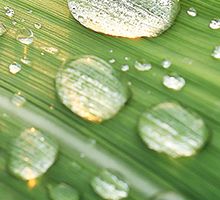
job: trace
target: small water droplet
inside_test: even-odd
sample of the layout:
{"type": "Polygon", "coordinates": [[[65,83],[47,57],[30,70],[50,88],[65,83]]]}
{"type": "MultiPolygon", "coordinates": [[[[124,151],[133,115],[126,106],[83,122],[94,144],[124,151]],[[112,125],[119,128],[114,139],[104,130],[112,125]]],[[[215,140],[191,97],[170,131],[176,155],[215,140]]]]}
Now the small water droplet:
{"type": "Polygon", "coordinates": [[[213,57],[217,59],[220,59],[220,46],[216,46],[213,51],[212,56],[213,57]]]}
{"type": "Polygon", "coordinates": [[[16,26],[17,25],[17,21],[14,19],[11,21],[12,25],[16,26]]]}
{"type": "Polygon", "coordinates": [[[72,0],[68,0],[69,9],[76,20],[77,20],[83,25],[97,32],[101,32],[109,35],[125,37],[133,38],[145,36],[149,37],[153,37],[157,36],[169,28],[173,23],[179,11],[180,5],[179,0],[162,0],[134,1],[122,1],[108,0],[110,1],[102,0],[82,0],[78,1],[72,0]]]}
{"type": "Polygon", "coordinates": [[[109,62],[110,63],[112,64],[116,62],[116,60],[114,59],[110,59],[109,62]]]}
{"type": "Polygon", "coordinates": [[[4,35],[5,34],[7,30],[5,25],[1,22],[0,23],[0,36],[4,35]]]}
{"type": "Polygon", "coordinates": [[[130,58],[126,56],[126,57],[124,58],[127,62],[130,58]]]}
{"type": "Polygon", "coordinates": [[[161,64],[163,68],[167,69],[171,67],[172,63],[170,60],[163,60],[161,64]]]}
{"type": "Polygon", "coordinates": [[[17,107],[21,107],[26,103],[26,99],[22,96],[21,97],[21,93],[18,93],[14,94],[11,100],[12,104],[13,104],[17,107]]]}
{"type": "Polygon", "coordinates": [[[112,118],[116,114],[118,113],[128,99],[127,87],[120,81],[115,71],[108,63],[101,59],[94,56],[82,56],[69,61],[63,67],[58,73],[56,80],[56,86],[58,94],[63,104],[65,105],[75,113],[80,116],[90,121],[99,122],[112,118]]]}
{"type": "Polygon", "coordinates": [[[28,10],[27,11],[28,14],[32,14],[34,12],[30,9],[28,10]]]}
{"type": "Polygon", "coordinates": [[[30,128],[23,131],[20,136],[15,139],[12,144],[10,152],[9,168],[12,173],[17,176],[25,180],[31,180],[36,178],[40,176],[45,173],[48,169],[54,162],[57,154],[58,148],[57,144],[45,135],[44,135],[39,131],[34,128],[30,128]],[[42,142],[42,136],[45,139],[42,142]]]}
{"type": "Polygon", "coordinates": [[[5,11],[5,15],[9,17],[10,18],[12,18],[13,17],[15,13],[13,9],[10,7],[6,6],[5,8],[4,6],[5,11]]]}
{"type": "Polygon", "coordinates": [[[54,55],[58,53],[59,51],[60,50],[55,47],[51,47],[45,46],[46,47],[41,47],[41,49],[42,49],[46,52],[50,54],[53,54],[54,55]]]}
{"type": "Polygon", "coordinates": [[[32,30],[28,29],[23,27],[24,28],[21,28],[17,30],[17,34],[16,36],[17,40],[23,44],[28,45],[32,44],[34,38],[34,34],[33,34],[32,30]]]}
{"type": "Polygon", "coordinates": [[[196,17],[197,15],[197,10],[194,8],[192,7],[187,10],[187,14],[192,17],[196,17]]]}
{"type": "Polygon", "coordinates": [[[185,85],[186,84],[185,79],[178,75],[165,75],[163,78],[163,85],[168,88],[173,90],[180,91],[185,85]]]}
{"type": "Polygon", "coordinates": [[[22,68],[20,64],[16,62],[15,62],[9,65],[9,72],[13,74],[16,74],[21,71],[22,68]]]}
{"type": "Polygon", "coordinates": [[[110,48],[109,53],[113,53],[113,50],[111,49],[110,48]]]}
{"type": "Polygon", "coordinates": [[[121,66],[121,71],[125,72],[129,70],[130,69],[129,65],[126,64],[121,66]]]}
{"type": "Polygon", "coordinates": [[[129,190],[128,184],[110,172],[106,170],[104,171],[102,171],[98,176],[94,177],[91,183],[92,186],[96,193],[99,195],[104,199],[111,200],[119,200],[128,196],[129,190]]]}
{"type": "Polygon", "coordinates": [[[135,61],[135,63],[134,67],[139,71],[148,71],[152,69],[152,64],[150,63],[148,63],[144,60],[140,60],[142,61],[135,61]]]}
{"type": "Polygon", "coordinates": [[[211,20],[211,21],[209,25],[210,28],[216,30],[216,29],[220,29],[220,19],[215,19],[211,20]]]}
{"type": "Polygon", "coordinates": [[[36,29],[41,29],[42,28],[42,24],[40,23],[35,23],[34,26],[36,29]]]}
{"type": "Polygon", "coordinates": [[[19,60],[24,64],[29,65],[31,64],[31,62],[28,57],[25,56],[19,60]]]}
{"type": "Polygon", "coordinates": [[[66,184],[67,183],[61,183],[56,185],[50,186],[52,185],[48,186],[49,191],[49,195],[52,200],[79,200],[79,195],[77,191],[72,187],[71,186],[66,184]]]}
{"type": "Polygon", "coordinates": [[[208,138],[208,131],[202,119],[199,115],[192,111],[184,108],[180,105],[176,103],[172,102],[166,102],[158,105],[150,109],[143,113],[140,119],[138,127],[140,136],[150,149],[154,150],[161,153],[164,153],[174,158],[184,156],[191,156],[198,152],[197,151],[203,147],[206,142],[208,138]]]}

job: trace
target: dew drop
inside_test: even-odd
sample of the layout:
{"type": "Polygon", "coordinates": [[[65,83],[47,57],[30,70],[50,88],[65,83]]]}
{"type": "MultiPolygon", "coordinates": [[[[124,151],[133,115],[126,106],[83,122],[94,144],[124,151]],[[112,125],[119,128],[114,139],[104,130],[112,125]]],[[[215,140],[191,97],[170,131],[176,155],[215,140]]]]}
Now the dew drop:
{"type": "Polygon", "coordinates": [[[17,30],[17,34],[16,36],[17,40],[23,44],[28,45],[32,44],[34,38],[34,34],[33,34],[32,30],[26,28],[22,28],[17,30]]]}
{"type": "Polygon", "coordinates": [[[150,63],[148,63],[143,60],[141,61],[135,61],[135,63],[134,67],[139,71],[148,71],[152,69],[152,64],[150,63]]]}
{"type": "Polygon", "coordinates": [[[45,135],[39,131],[34,128],[30,128],[23,131],[20,136],[15,139],[12,144],[10,152],[9,168],[12,173],[16,176],[21,178],[24,180],[31,180],[36,178],[44,174],[51,166],[54,162],[57,154],[58,148],[57,144],[45,135]]]}
{"type": "Polygon", "coordinates": [[[27,11],[28,14],[32,14],[34,12],[30,9],[28,10],[27,11]]]}
{"type": "Polygon", "coordinates": [[[60,50],[55,47],[51,47],[45,46],[43,47],[41,47],[41,49],[50,54],[54,55],[58,53],[59,51],[60,50]]]}
{"type": "Polygon", "coordinates": [[[5,15],[9,17],[10,18],[12,18],[13,17],[15,13],[13,9],[10,7],[6,6],[5,8],[4,6],[5,11],[5,15]]]}
{"type": "Polygon", "coordinates": [[[143,113],[140,119],[138,127],[140,136],[150,149],[154,150],[161,153],[164,153],[174,158],[184,156],[190,156],[194,155],[197,151],[203,147],[206,142],[208,138],[208,132],[203,120],[199,115],[192,111],[184,108],[180,105],[176,103],[172,102],[166,102],[158,105],[150,109],[143,113]]]}
{"type": "Polygon", "coordinates": [[[194,8],[192,7],[187,10],[187,14],[192,17],[196,17],[197,15],[197,10],[194,8]]]}
{"type": "Polygon", "coordinates": [[[17,21],[16,20],[12,20],[11,22],[13,26],[16,26],[17,25],[17,21]]]}
{"type": "Polygon", "coordinates": [[[116,62],[116,60],[114,59],[110,59],[109,62],[110,63],[112,64],[116,62]]]}
{"type": "Polygon", "coordinates": [[[161,64],[163,68],[167,69],[171,67],[172,63],[170,60],[163,60],[161,64]]]}
{"type": "Polygon", "coordinates": [[[168,88],[176,91],[180,91],[185,85],[186,84],[185,79],[178,75],[165,75],[163,78],[163,85],[168,88]]]}
{"type": "Polygon", "coordinates": [[[130,69],[129,65],[126,64],[121,66],[121,71],[125,72],[129,70],[130,69]]]}
{"type": "Polygon", "coordinates": [[[216,30],[216,29],[220,29],[220,19],[215,19],[211,20],[211,21],[209,25],[210,28],[216,30]]]}
{"type": "Polygon", "coordinates": [[[9,72],[13,74],[16,74],[21,71],[22,68],[20,64],[16,62],[15,62],[9,65],[9,72]]]}
{"type": "Polygon", "coordinates": [[[31,62],[28,57],[25,56],[19,60],[24,64],[29,65],[31,64],[31,62]]]}
{"type": "Polygon", "coordinates": [[[130,0],[126,1],[104,0],[68,0],[69,8],[72,14],[80,23],[86,27],[98,32],[104,33],[109,35],[125,37],[133,38],[145,36],[148,37],[155,37],[159,35],[170,27],[178,14],[180,5],[179,0],[140,0],[134,1],[130,0]]]}
{"type": "Polygon", "coordinates": [[[42,28],[42,24],[40,23],[35,23],[34,26],[36,29],[41,29],[42,28]]]}
{"type": "Polygon", "coordinates": [[[127,88],[118,78],[116,73],[112,67],[108,63],[101,59],[94,56],[82,56],[69,61],[66,63],[64,67],[58,72],[56,80],[56,84],[57,92],[63,104],[68,107],[71,111],[84,118],[90,121],[99,122],[112,118],[116,114],[117,114],[126,102],[128,98],[127,88]]]}
{"type": "Polygon", "coordinates": [[[1,22],[0,23],[0,36],[4,35],[5,34],[7,30],[5,25],[1,22]]]}
{"type": "Polygon", "coordinates": [[[129,188],[127,183],[122,180],[121,180],[116,176],[110,172],[106,170],[104,171],[102,171],[98,176],[94,177],[91,183],[92,186],[95,192],[99,195],[104,199],[111,200],[119,200],[127,197],[129,192],[129,188]]]}
{"type": "Polygon", "coordinates": [[[11,100],[12,104],[16,106],[17,107],[21,107],[26,103],[26,99],[22,96],[21,95],[20,93],[15,93],[17,94],[14,94],[11,100]]]}
{"type": "Polygon", "coordinates": [[[220,46],[216,46],[213,51],[212,56],[213,58],[220,59],[220,46]]]}
{"type": "Polygon", "coordinates": [[[52,200],[79,200],[79,195],[77,191],[72,187],[64,183],[59,183],[61,184],[58,184],[54,186],[48,186],[49,191],[49,195],[52,200]]]}

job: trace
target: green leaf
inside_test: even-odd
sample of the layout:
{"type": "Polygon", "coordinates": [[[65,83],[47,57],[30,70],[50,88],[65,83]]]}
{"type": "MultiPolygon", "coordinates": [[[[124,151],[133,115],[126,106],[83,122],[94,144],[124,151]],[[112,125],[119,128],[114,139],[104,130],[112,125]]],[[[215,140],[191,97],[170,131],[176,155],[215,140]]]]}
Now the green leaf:
{"type": "Polygon", "coordinates": [[[19,200],[33,199],[34,200],[49,200],[47,185],[66,183],[78,191],[81,199],[97,200],[102,199],[92,190],[91,181],[103,168],[120,174],[128,184],[130,189],[128,200],[149,199],[164,192],[175,191],[189,199],[216,200],[220,199],[220,163],[219,159],[220,145],[220,92],[219,70],[220,62],[210,56],[215,46],[220,45],[220,30],[210,30],[209,24],[212,19],[219,18],[220,2],[213,0],[202,1],[196,0],[191,1],[181,0],[181,11],[173,26],[158,38],[142,38],[136,39],[118,38],[96,33],[84,27],[75,21],[68,9],[66,0],[40,0],[36,1],[16,0],[0,0],[0,21],[4,23],[8,30],[0,39],[0,132],[1,136],[0,145],[0,179],[1,185],[0,196],[4,196],[4,200],[9,200],[15,196],[19,200]],[[100,124],[95,124],[85,121],[74,114],[59,102],[55,89],[55,78],[59,69],[65,61],[79,55],[92,55],[97,56],[107,61],[113,58],[117,61],[112,64],[116,70],[121,71],[121,65],[128,64],[131,69],[122,75],[132,83],[131,88],[132,97],[125,107],[112,119],[100,124]],[[139,137],[137,126],[140,116],[145,109],[168,100],[178,102],[182,105],[199,113],[203,118],[208,127],[211,138],[205,148],[195,156],[188,158],[173,159],[148,149],[139,137]],[[11,175],[7,167],[8,151],[11,140],[19,135],[25,128],[35,127],[59,142],[60,152],[56,162],[45,175],[36,180],[36,185],[33,189],[28,188],[27,183],[11,175]],[[32,64],[28,65],[22,64],[22,70],[14,76],[9,72],[8,67],[12,62],[19,62],[27,51],[16,39],[16,30],[22,26],[29,28],[34,32],[34,43],[28,48],[28,57],[32,64]],[[179,92],[172,91],[164,87],[162,83],[163,77],[172,71],[180,75],[187,81],[185,87],[179,92]],[[146,59],[153,67],[151,71],[141,72],[135,69],[134,65],[135,61],[146,59]],[[26,100],[25,104],[19,108],[11,103],[11,99],[18,91],[26,100]],[[4,6],[11,6],[15,12],[13,19],[17,20],[17,25],[12,25],[12,21],[5,14],[4,6]],[[194,18],[188,16],[186,12],[190,7],[195,7],[199,15],[194,18]],[[172,62],[172,66],[166,70],[160,65],[164,59],[168,59],[172,62]],[[42,28],[37,30],[34,26],[35,23],[42,23],[42,28]],[[32,13],[27,11],[32,9],[32,13]]]}

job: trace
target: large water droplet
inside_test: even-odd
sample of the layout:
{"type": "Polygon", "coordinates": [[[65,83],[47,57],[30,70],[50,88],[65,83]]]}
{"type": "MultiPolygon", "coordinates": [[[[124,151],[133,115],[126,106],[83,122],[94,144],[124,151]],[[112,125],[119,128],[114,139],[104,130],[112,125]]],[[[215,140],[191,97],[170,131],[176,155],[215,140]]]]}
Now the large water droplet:
{"type": "Polygon", "coordinates": [[[108,171],[104,170],[106,171],[103,171],[97,176],[92,180],[91,184],[96,193],[102,197],[103,198],[109,200],[119,200],[128,196],[129,189],[128,184],[121,180],[116,176],[108,171]]]}
{"type": "Polygon", "coordinates": [[[7,30],[5,26],[1,21],[0,23],[0,36],[2,36],[7,30]]]}
{"type": "Polygon", "coordinates": [[[158,152],[161,152],[173,157],[190,156],[194,155],[199,149],[201,149],[206,142],[208,137],[208,132],[206,127],[202,118],[192,111],[184,108],[177,103],[165,102],[167,103],[162,103],[143,113],[140,119],[139,124],[139,132],[142,139],[147,144],[149,148],[154,150],[158,152]]]}
{"type": "Polygon", "coordinates": [[[75,189],[68,185],[64,183],[60,183],[60,184],[54,186],[50,186],[48,187],[49,191],[49,194],[52,200],[79,200],[79,195],[77,191],[75,189]]]}
{"type": "Polygon", "coordinates": [[[98,122],[112,118],[122,107],[128,99],[127,88],[118,78],[115,72],[111,66],[106,62],[96,57],[92,56],[83,56],[72,60],[66,63],[63,69],[61,69],[58,73],[56,81],[56,85],[58,94],[63,104],[65,105],[75,113],[80,116],[88,120],[98,122]]]}
{"type": "Polygon", "coordinates": [[[17,37],[16,35],[17,40],[21,42],[23,44],[28,45],[32,44],[34,38],[34,34],[33,34],[32,30],[25,28],[21,28],[17,30],[17,37]]]}
{"type": "Polygon", "coordinates": [[[178,13],[179,9],[179,0],[138,0],[134,1],[132,0],[122,1],[108,0],[110,1],[102,0],[68,0],[69,9],[74,17],[83,25],[95,31],[115,36],[128,37],[133,38],[145,36],[148,37],[153,37],[157,36],[170,27],[175,19],[178,13]]]}
{"type": "Polygon", "coordinates": [[[25,180],[31,180],[36,178],[40,176],[45,173],[48,169],[54,162],[57,154],[58,148],[57,144],[39,131],[34,128],[30,128],[23,131],[19,137],[15,139],[12,145],[10,153],[9,168],[12,173],[17,176],[25,180]]]}

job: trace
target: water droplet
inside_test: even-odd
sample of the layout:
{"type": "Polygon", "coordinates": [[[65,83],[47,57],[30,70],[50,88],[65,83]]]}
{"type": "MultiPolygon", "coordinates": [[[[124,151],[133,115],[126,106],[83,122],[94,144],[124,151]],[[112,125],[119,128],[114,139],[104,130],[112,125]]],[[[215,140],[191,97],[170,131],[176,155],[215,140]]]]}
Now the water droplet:
{"type": "Polygon", "coordinates": [[[220,29],[220,19],[215,19],[211,20],[211,21],[209,25],[210,28],[216,30],[216,29],[220,29]]]}
{"type": "Polygon", "coordinates": [[[140,61],[135,61],[135,63],[134,67],[139,71],[148,71],[152,69],[152,64],[150,63],[148,63],[144,60],[140,61]]]}
{"type": "Polygon", "coordinates": [[[130,67],[128,66],[130,65],[124,64],[126,65],[122,65],[121,70],[124,72],[128,71],[130,67]]]}
{"type": "Polygon", "coordinates": [[[49,191],[49,195],[52,200],[79,200],[79,195],[77,191],[72,187],[64,183],[60,183],[60,184],[53,186],[48,186],[49,191]]]}
{"type": "Polygon", "coordinates": [[[16,26],[17,25],[17,21],[14,19],[11,21],[12,25],[16,26]]]}
{"type": "Polygon", "coordinates": [[[128,196],[129,190],[128,184],[118,178],[118,177],[106,170],[104,171],[102,171],[98,176],[94,177],[91,183],[92,186],[96,193],[102,197],[103,199],[112,200],[119,200],[128,196]]]}
{"type": "Polygon", "coordinates": [[[20,64],[15,62],[9,65],[9,72],[13,74],[16,74],[21,71],[22,68],[20,64]]]}
{"type": "Polygon", "coordinates": [[[6,6],[5,8],[4,6],[5,11],[5,15],[9,17],[10,18],[12,18],[13,17],[15,13],[13,9],[10,7],[6,6]]]}
{"type": "Polygon", "coordinates": [[[31,64],[31,62],[28,57],[25,56],[19,60],[24,64],[29,65],[31,64]]]}
{"type": "Polygon", "coordinates": [[[20,136],[16,138],[12,144],[10,155],[9,168],[12,173],[17,176],[25,180],[31,180],[36,178],[40,176],[45,173],[48,169],[54,162],[57,154],[58,148],[57,144],[45,135],[44,135],[39,131],[34,128],[30,128],[23,131],[20,136]]]}
{"type": "Polygon", "coordinates": [[[4,35],[4,32],[5,34],[7,30],[5,25],[1,22],[0,23],[0,36],[4,35]]]}
{"type": "Polygon", "coordinates": [[[172,62],[169,60],[163,60],[161,64],[163,68],[167,69],[171,67],[170,66],[172,65],[172,62]]]}
{"type": "Polygon", "coordinates": [[[110,1],[102,0],[81,0],[77,1],[73,0],[68,0],[69,9],[74,17],[83,25],[95,31],[104,33],[109,35],[134,38],[145,36],[149,37],[153,37],[157,36],[169,28],[173,23],[179,11],[180,4],[178,0],[154,0],[122,1],[108,0],[110,1]]]}
{"type": "Polygon", "coordinates": [[[113,50],[111,49],[110,48],[109,53],[113,53],[113,50]]]}
{"type": "Polygon", "coordinates": [[[212,56],[213,57],[217,59],[220,59],[220,46],[216,46],[213,51],[212,56]]]}
{"type": "Polygon", "coordinates": [[[27,10],[28,15],[29,14],[32,14],[33,12],[33,11],[29,9],[30,10],[27,10]]]}
{"type": "Polygon", "coordinates": [[[187,10],[187,14],[192,17],[196,17],[197,16],[197,12],[195,8],[192,7],[187,10]]]}
{"type": "Polygon", "coordinates": [[[167,193],[163,193],[159,194],[156,198],[153,199],[156,200],[186,200],[186,198],[185,198],[179,194],[174,192],[165,192],[167,193]]]}
{"type": "Polygon", "coordinates": [[[127,62],[130,58],[126,56],[126,57],[124,58],[127,62]]]}
{"type": "Polygon", "coordinates": [[[17,107],[21,107],[26,103],[26,99],[22,96],[21,95],[20,93],[15,93],[17,94],[14,94],[11,100],[12,104],[13,104],[17,107]]]}
{"type": "Polygon", "coordinates": [[[182,89],[185,85],[186,83],[184,79],[184,78],[181,77],[177,75],[165,75],[163,78],[163,85],[168,88],[174,90],[178,91],[182,89]]]}
{"type": "Polygon", "coordinates": [[[116,60],[114,59],[110,59],[109,62],[110,63],[112,64],[116,62],[116,60]]]}
{"type": "Polygon", "coordinates": [[[42,28],[42,24],[40,23],[35,23],[34,26],[36,29],[41,29],[42,28]]]}
{"type": "Polygon", "coordinates": [[[183,156],[190,156],[194,155],[197,151],[203,147],[206,142],[208,138],[208,132],[204,122],[201,117],[194,112],[190,110],[184,108],[180,105],[176,103],[172,102],[166,102],[158,105],[152,108],[143,113],[140,119],[138,128],[140,136],[150,149],[154,150],[158,152],[164,153],[175,158],[183,156]]]}
{"type": "Polygon", "coordinates": [[[40,47],[46,52],[54,55],[58,53],[60,51],[55,47],[50,47],[44,46],[46,47],[40,47]]]}
{"type": "Polygon", "coordinates": [[[33,34],[32,30],[26,28],[22,28],[17,30],[17,34],[16,36],[17,40],[21,42],[23,44],[28,45],[32,44],[34,38],[34,34],[33,34]]]}
{"type": "Polygon", "coordinates": [[[81,56],[66,63],[64,68],[59,71],[57,76],[56,83],[57,91],[62,103],[78,115],[90,121],[99,122],[106,120],[113,117],[123,106],[128,98],[127,87],[121,83],[114,70],[108,63],[101,59],[94,56],[81,56]]]}

